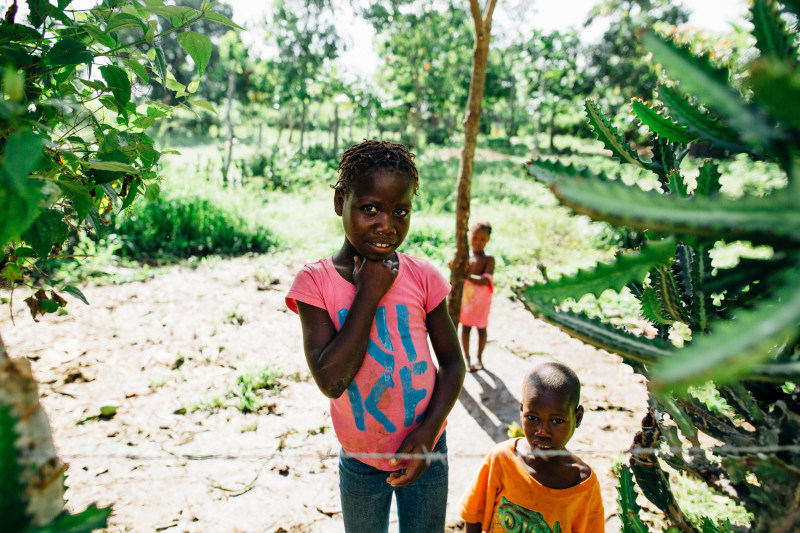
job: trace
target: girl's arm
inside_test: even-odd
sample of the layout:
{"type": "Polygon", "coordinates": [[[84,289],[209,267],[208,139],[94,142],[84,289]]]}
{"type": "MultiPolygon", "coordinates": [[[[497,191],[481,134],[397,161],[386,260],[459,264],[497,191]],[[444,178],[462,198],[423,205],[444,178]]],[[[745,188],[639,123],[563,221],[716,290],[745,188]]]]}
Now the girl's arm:
{"type": "Polygon", "coordinates": [[[486,258],[486,263],[482,273],[480,274],[470,274],[469,277],[470,282],[479,285],[490,285],[491,281],[487,278],[482,275],[485,274],[493,274],[495,262],[493,256],[488,255],[486,258]]]}
{"type": "Polygon", "coordinates": [[[356,288],[356,294],[342,328],[337,332],[327,310],[298,301],[297,305],[303,331],[304,350],[310,371],[318,387],[327,397],[335,399],[342,395],[360,368],[366,355],[370,331],[378,305],[384,294],[388,291],[397,275],[397,269],[391,267],[391,263],[356,259],[354,270],[354,277],[356,288]]]}
{"type": "MultiPolygon", "coordinates": [[[[431,399],[425,413],[425,417],[421,424],[406,437],[396,453],[404,453],[419,454],[431,452],[436,438],[460,393],[466,370],[457,334],[448,312],[445,299],[434,310],[427,315],[426,324],[432,345],[439,367],[431,399]]],[[[425,459],[411,459],[404,474],[393,472],[386,481],[395,486],[409,485],[421,476],[428,467],[425,459]]]]}

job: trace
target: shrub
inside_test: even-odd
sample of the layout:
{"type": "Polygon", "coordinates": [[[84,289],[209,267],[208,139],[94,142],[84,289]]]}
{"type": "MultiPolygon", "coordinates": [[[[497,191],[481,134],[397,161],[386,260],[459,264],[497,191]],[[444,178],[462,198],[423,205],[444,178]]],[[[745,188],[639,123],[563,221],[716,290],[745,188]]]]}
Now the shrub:
{"type": "Polygon", "coordinates": [[[231,206],[226,206],[219,199],[213,200],[194,194],[185,192],[169,194],[134,208],[129,216],[121,216],[116,219],[114,230],[123,241],[119,254],[137,259],[158,260],[203,256],[212,254],[229,255],[266,252],[273,248],[276,244],[268,228],[247,220],[231,206]]]}

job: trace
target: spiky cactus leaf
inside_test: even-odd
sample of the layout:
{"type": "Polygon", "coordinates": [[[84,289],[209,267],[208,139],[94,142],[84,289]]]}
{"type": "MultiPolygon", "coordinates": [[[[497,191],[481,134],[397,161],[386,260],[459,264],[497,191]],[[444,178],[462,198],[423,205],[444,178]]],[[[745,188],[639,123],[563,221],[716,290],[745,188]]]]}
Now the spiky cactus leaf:
{"type": "Polygon", "coordinates": [[[653,105],[639,98],[633,98],[631,102],[631,106],[639,121],[649,129],[652,133],[675,143],[685,145],[697,139],[697,134],[691,132],[683,125],[677,123],[667,115],[663,108],[656,109],[653,105]]]}
{"type": "Polygon", "coordinates": [[[720,190],[720,179],[721,175],[718,170],[718,164],[709,159],[706,159],[700,168],[697,180],[697,185],[695,189],[694,194],[698,196],[705,196],[707,197],[716,195],[720,190]]]}
{"type": "Polygon", "coordinates": [[[634,335],[623,330],[589,317],[584,314],[565,311],[557,311],[551,304],[540,301],[527,300],[524,293],[525,287],[516,287],[514,291],[529,311],[543,320],[558,327],[571,336],[579,339],[586,343],[640,363],[649,364],[661,359],[674,356],[675,348],[670,344],[658,338],[650,339],[634,335]]]}
{"type": "Polygon", "coordinates": [[[17,434],[15,428],[17,421],[13,415],[9,406],[0,403],[0,513],[5,531],[15,532],[22,531],[29,525],[30,519],[26,514],[27,503],[20,498],[24,491],[24,487],[20,480],[21,468],[17,460],[18,452],[16,448],[17,434]]]}
{"type": "Polygon", "coordinates": [[[684,179],[679,170],[673,169],[667,176],[667,181],[669,190],[681,197],[688,197],[688,191],[687,186],[684,179]]]}
{"type": "Polygon", "coordinates": [[[607,150],[611,151],[613,156],[623,163],[629,163],[644,169],[648,167],[641,161],[636,153],[624,139],[606,116],[592,100],[587,98],[585,101],[585,109],[590,125],[598,139],[602,142],[607,150]]]}
{"type": "Polygon", "coordinates": [[[676,321],[685,322],[683,307],[677,282],[668,267],[662,265],[655,267],[655,271],[651,276],[651,283],[654,283],[662,308],[666,314],[676,321]]]}
{"type": "Polygon", "coordinates": [[[787,105],[787,102],[800,101],[800,72],[790,64],[783,63],[768,59],[760,59],[753,64],[749,81],[755,100],[767,107],[773,115],[785,121],[796,129],[800,129],[800,106],[794,105],[787,105]]]}
{"type": "Polygon", "coordinates": [[[752,152],[751,148],[740,142],[738,133],[725,125],[705,111],[695,106],[673,89],[664,85],[660,85],[657,90],[659,98],[669,110],[672,117],[680,123],[686,126],[689,131],[695,134],[702,140],[733,153],[752,152]]]}
{"type": "Polygon", "coordinates": [[[658,137],[654,139],[652,148],[653,154],[653,161],[651,165],[651,170],[657,174],[659,181],[661,185],[662,191],[667,192],[670,190],[670,174],[678,169],[679,163],[676,157],[675,150],[673,143],[664,138],[658,137]]]}
{"type": "Polygon", "coordinates": [[[710,320],[714,313],[711,292],[707,286],[707,280],[711,277],[713,269],[711,263],[711,259],[709,255],[710,246],[706,244],[701,244],[695,247],[692,257],[691,268],[691,274],[692,296],[690,310],[689,314],[691,323],[699,332],[703,333],[707,330],[710,320]]]}
{"type": "Polygon", "coordinates": [[[651,322],[664,325],[671,325],[675,321],[663,311],[657,291],[653,287],[649,287],[644,291],[641,303],[641,307],[642,315],[651,322]]]}
{"type": "Polygon", "coordinates": [[[617,469],[617,477],[618,481],[617,492],[617,501],[620,509],[619,516],[622,527],[621,533],[648,533],[648,528],[641,520],[639,515],[641,508],[636,501],[637,495],[630,468],[626,465],[620,464],[617,469]]]}
{"type": "Polygon", "coordinates": [[[797,289],[800,284],[800,269],[787,269],[782,272],[781,286],[775,290],[771,298],[752,309],[740,311],[733,320],[714,324],[709,334],[694,340],[672,359],[662,359],[652,373],[655,387],[683,390],[690,385],[701,384],[710,379],[719,384],[747,375],[749,368],[764,361],[774,353],[775,347],[794,340],[800,335],[800,293],[797,289]]]}
{"type": "MultiPolygon", "coordinates": [[[[575,178],[566,168],[549,186],[560,202],[577,212],[588,216],[594,220],[600,220],[640,230],[648,230],[679,234],[705,236],[712,230],[716,238],[732,240],[749,239],[758,242],[781,242],[786,245],[785,239],[800,240],[800,199],[789,190],[781,190],[766,198],[744,197],[737,199],[695,197],[691,198],[680,198],[651,191],[643,191],[635,186],[629,186],[617,181],[602,182],[575,178]]],[[[538,176],[539,161],[528,164],[531,175],[538,176]]],[[[557,169],[551,164],[547,170],[552,175],[557,169]]]]}
{"type": "Polygon", "coordinates": [[[786,31],[786,25],[781,17],[774,0],[769,1],[761,0],[753,0],[750,9],[752,15],[751,20],[754,26],[753,34],[756,39],[756,46],[764,57],[774,58],[779,61],[797,61],[796,49],[793,45],[793,40],[786,31]]]}
{"type": "Polygon", "coordinates": [[[609,178],[602,173],[595,173],[585,168],[580,168],[569,165],[565,165],[558,161],[554,161],[543,159],[535,159],[537,160],[528,161],[525,165],[527,172],[538,181],[546,185],[550,185],[566,176],[604,182],[610,181],[609,178]]]}
{"type": "Polygon", "coordinates": [[[102,529],[106,527],[111,508],[99,508],[93,504],[81,513],[74,515],[67,513],[62,514],[52,523],[47,525],[28,530],[24,533],[90,533],[98,529],[102,529]]]}
{"type": "Polygon", "coordinates": [[[685,302],[690,303],[693,295],[692,276],[692,269],[694,258],[694,252],[692,248],[683,243],[679,243],[676,248],[675,261],[672,265],[672,269],[679,286],[685,302]]]}
{"type": "Polygon", "coordinates": [[[645,276],[654,266],[669,263],[672,259],[675,249],[676,243],[675,239],[666,239],[662,241],[649,241],[638,251],[618,255],[612,263],[598,263],[593,270],[580,269],[574,276],[565,276],[559,279],[540,284],[529,285],[524,288],[525,297],[529,300],[561,301],[568,298],[579,298],[585,294],[592,294],[596,296],[609,289],[619,292],[632,280],[642,280],[645,276]]]}
{"type": "Polygon", "coordinates": [[[755,108],[743,101],[741,97],[728,83],[729,74],[727,69],[713,66],[707,57],[693,55],[689,48],[675,44],[673,41],[663,39],[652,32],[645,32],[643,38],[645,46],[653,55],[655,60],[663,66],[670,78],[678,81],[682,90],[696,96],[698,100],[721,115],[727,123],[739,130],[742,141],[754,147],[761,148],[769,144],[776,136],[774,125],[765,121],[755,108]]]}

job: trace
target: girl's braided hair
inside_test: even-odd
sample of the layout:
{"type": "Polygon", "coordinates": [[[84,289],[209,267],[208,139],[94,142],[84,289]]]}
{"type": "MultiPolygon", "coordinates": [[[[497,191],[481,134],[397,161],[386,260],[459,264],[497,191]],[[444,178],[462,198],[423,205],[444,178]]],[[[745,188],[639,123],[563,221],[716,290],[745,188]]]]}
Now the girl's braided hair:
{"type": "Polygon", "coordinates": [[[418,192],[419,176],[414,162],[415,156],[404,145],[390,141],[366,140],[358,144],[350,147],[342,154],[338,169],[339,177],[333,188],[343,193],[349,192],[358,179],[370,172],[380,168],[389,169],[408,176],[413,182],[415,196],[418,192]]]}

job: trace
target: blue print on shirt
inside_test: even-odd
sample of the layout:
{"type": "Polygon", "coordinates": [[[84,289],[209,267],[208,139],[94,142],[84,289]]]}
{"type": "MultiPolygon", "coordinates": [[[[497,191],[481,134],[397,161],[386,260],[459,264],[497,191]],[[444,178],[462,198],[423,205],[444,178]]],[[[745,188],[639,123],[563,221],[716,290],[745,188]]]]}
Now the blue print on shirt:
{"type": "MultiPolygon", "coordinates": [[[[372,416],[389,433],[395,433],[397,428],[378,407],[381,398],[386,390],[395,386],[392,376],[395,365],[394,352],[390,338],[385,307],[381,305],[376,312],[375,320],[380,346],[371,339],[368,340],[367,354],[382,366],[386,370],[373,386],[365,400],[362,398],[354,379],[348,386],[347,390],[356,428],[366,432],[365,412],[372,416]]],[[[424,374],[427,369],[427,361],[416,362],[417,354],[410,334],[409,315],[408,307],[404,305],[396,305],[396,313],[402,346],[411,365],[400,368],[399,372],[404,404],[404,427],[411,427],[415,421],[416,406],[428,395],[426,389],[417,389],[413,387],[412,376],[424,374]]],[[[344,324],[348,313],[348,309],[340,309],[337,314],[340,324],[344,324]]],[[[424,416],[424,410],[416,418],[416,422],[420,422],[424,416]]]]}

